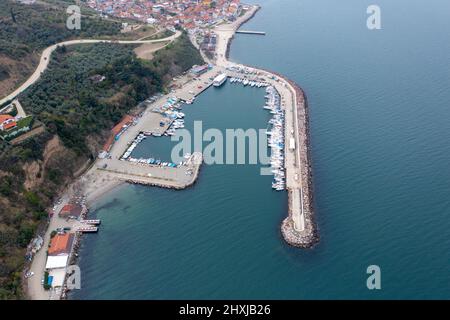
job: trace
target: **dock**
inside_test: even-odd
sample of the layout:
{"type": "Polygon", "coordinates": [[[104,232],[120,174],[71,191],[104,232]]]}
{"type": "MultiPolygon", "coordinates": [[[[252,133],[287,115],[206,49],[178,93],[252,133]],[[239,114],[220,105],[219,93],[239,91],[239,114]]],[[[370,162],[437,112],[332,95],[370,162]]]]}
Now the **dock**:
{"type": "Polygon", "coordinates": [[[98,232],[98,227],[92,226],[80,226],[76,228],[75,231],[79,233],[94,233],[98,232]]]}
{"type": "Polygon", "coordinates": [[[101,224],[101,220],[97,219],[92,219],[90,220],[80,220],[80,223],[84,224],[93,225],[99,225],[101,224]]]}
{"type": "Polygon", "coordinates": [[[237,30],[236,33],[241,34],[259,35],[266,35],[266,32],[261,31],[257,31],[243,30],[237,30]]]}
{"type": "Polygon", "coordinates": [[[198,173],[203,160],[201,153],[194,153],[185,165],[174,168],[164,167],[131,162],[115,159],[103,159],[98,161],[97,170],[113,176],[120,181],[131,183],[177,189],[184,189],[194,184],[198,176],[198,173]],[[107,164],[106,168],[103,164],[107,164]]]}

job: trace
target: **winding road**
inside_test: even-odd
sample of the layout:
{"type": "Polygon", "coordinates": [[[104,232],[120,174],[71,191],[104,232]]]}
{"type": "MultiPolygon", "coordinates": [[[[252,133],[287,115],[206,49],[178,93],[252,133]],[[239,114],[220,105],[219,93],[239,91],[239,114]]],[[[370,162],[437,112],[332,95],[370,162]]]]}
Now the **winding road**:
{"type": "Polygon", "coordinates": [[[152,40],[113,40],[91,39],[85,39],[71,40],[58,43],[50,46],[45,49],[42,53],[39,64],[33,74],[18,88],[13,92],[0,100],[0,107],[4,104],[9,101],[11,101],[33,84],[38,80],[43,72],[47,69],[50,59],[51,54],[60,46],[69,46],[79,44],[107,43],[130,44],[144,44],[157,43],[169,41],[172,42],[182,34],[179,30],[171,36],[164,38],[152,40]]]}

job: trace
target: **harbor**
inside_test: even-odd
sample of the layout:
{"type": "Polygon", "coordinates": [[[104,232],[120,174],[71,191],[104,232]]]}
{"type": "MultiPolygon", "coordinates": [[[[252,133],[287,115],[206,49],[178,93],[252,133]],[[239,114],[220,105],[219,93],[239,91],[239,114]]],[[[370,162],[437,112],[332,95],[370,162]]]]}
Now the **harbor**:
{"type": "MultiPolygon", "coordinates": [[[[303,189],[305,221],[313,190],[317,208],[313,215],[320,227],[321,241],[313,250],[299,250],[285,243],[279,226],[290,214],[291,208],[300,211],[301,198],[300,188],[292,189],[291,168],[286,166],[286,192],[274,192],[270,186],[274,176],[260,176],[257,166],[202,166],[202,175],[195,187],[179,192],[158,188],[123,186],[96,201],[90,210],[106,227],[97,234],[84,239],[79,263],[83,273],[82,289],[73,291],[73,299],[346,299],[448,298],[447,281],[449,252],[445,249],[448,226],[445,207],[449,180],[445,160],[447,130],[445,125],[437,126],[448,114],[448,97],[441,60],[431,53],[446,44],[439,35],[447,20],[439,20],[427,30],[439,37],[424,37],[426,44],[408,41],[415,31],[407,27],[374,40],[377,45],[366,49],[362,40],[367,38],[366,28],[351,28],[362,20],[360,15],[333,15],[333,10],[324,12],[317,2],[304,2],[300,11],[298,1],[288,0],[281,5],[275,1],[265,1],[263,10],[244,29],[268,30],[268,37],[237,36],[231,47],[231,60],[279,71],[300,84],[306,91],[308,101],[297,109],[299,116],[303,106],[311,116],[311,143],[302,162],[302,177],[308,183],[308,163],[314,169],[314,185],[303,189]],[[388,266],[391,275],[404,274],[380,291],[366,290],[365,267],[374,263],[388,266]],[[335,25],[348,27],[347,39],[351,46],[342,45],[342,28],[330,28],[331,37],[323,37],[323,30],[313,27],[331,22],[335,25]],[[396,77],[379,66],[385,61],[392,61],[392,68],[397,68],[396,77]],[[414,59],[401,53],[412,50],[416,53],[414,59]],[[437,277],[429,277],[430,266],[437,272],[437,277]],[[445,176],[436,178],[436,168],[441,169],[445,176]],[[426,65],[417,64],[417,57],[425,58],[426,65]],[[422,165],[430,158],[435,158],[429,166],[422,165]],[[333,48],[338,48],[336,54],[327,54],[333,48]],[[385,47],[386,38],[393,47],[385,47]]],[[[190,118],[204,119],[206,128],[265,128],[271,115],[265,108],[264,90],[230,83],[230,79],[219,89],[212,88],[196,98],[192,110],[185,106],[186,128],[190,129],[190,118]]],[[[137,157],[156,154],[162,160],[167,151],[162,140],[152,145],[147,138],[137,157]]],[[[292,165],[296,154],[290,151],[291,132],[287,129],[285,162],[292,165]]],[[[292,108],[287,108],[284,121],[292,127],[292,108]]],[[[392,13],[399,22],[405,20],[402,14],[394,9],[392,13]]],[[[301,148],[308,143],[310,137],[302,137],[304,142],[293,146],[301,148]]],[[[414,18],[424,14],[420,8],[413,8],[414,18]]],[[[299,125],[307,121],[299,117],[299,125]]]]}
{"type": "MultiPolygon", "coordinates": [[[[185,189],[193,185],[198,179],[204,156],[199,152],[184,155],[183,161],[176,163],[158,158],[150,154],[145,157],[135,157],[133,153],[143,140],[175,135],[177,130],[183,128],[185,112],[181,110],[193,103],[197,97],[210,87],[220,90],[221,86],[228,81],[232,84],[241,84],[245,87],[265,90],[265,105],[261,107],[261,112],[267,111],[272,115],[267,124],[266,135],[271,152],[270,165],[273,181],[267,188],[277,191],[288,190],[288,217],[282,222],[281,233],[288,244],[307,249],[317,242],[312,202],[311,175],[309,167],[306,106],[303,92],[287,80],[280,76],[268,71],[227,61],[227,53],[229,44],[237,28],[257,11],[258,7],[253,7],[241,18],[234,23],[216,27],[217,41],[217,58],[202,66],[194,66],[190,72],[175,80],[169,93],[150,97],[141,103],[139,113],[126,115],[111,131],[110,137],[99,154],[94,164],[76,184],[89,204],[108,191],[124,183],[152,186],[168,189],[185,189]]],[[[87,222],[84,218],[71,225],[78,240],[80,233],[96,233],[99,229],[99,223],[87,222]]],[[[33,296],[41,299],[46,296],[41,287],[33,296]]]]}
{"type": "Polygon", "coordinates": [[[228,60],[230,44],[237,30],[259,10],[260,6],[253,6],[243,18],[230,25],[218,26],[214,29],[217,36],[217,55],[216,64],[234,73],[236,72],[243,76],[232,76],[237,79],[251,77],[251,79],[244,79],[242,83],[258,82],[258,79],[272,87],[278,93],[281,106],[280,111],[271,110],[274,114],[278,114],[277,119],[273,121],[280,125],[284,119],[284,134],[279,129],[275,136],[268,142],[272,146],[277,146],[271,150],[276,159],[271,158],[272,170],[275,176],[273,187],[281,190],[285,188],[288,193],[288,209],[287,216],[281,224],[281,233],[285,241],[292,246],[302,248],[312,248],[319,240],[314,212],[312,185],[312,176],[309,152],[309,119],[305,94],[300,87],[280,74],[255,67],[235,63],[228,60]],[[280,142],[279,137],[283,137],[284,142],[280,142]]]}

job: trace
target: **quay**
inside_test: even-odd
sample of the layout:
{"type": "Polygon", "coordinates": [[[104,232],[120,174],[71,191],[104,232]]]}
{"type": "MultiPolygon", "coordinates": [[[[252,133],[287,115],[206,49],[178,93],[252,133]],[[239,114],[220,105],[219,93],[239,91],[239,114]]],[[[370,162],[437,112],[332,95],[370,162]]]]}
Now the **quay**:
{"type": "Polygon", "coordinates": [[[243,34],[260,35],[266,35],[266,32],[261,31],[257,31],[243,30],[238,30],[235,32],[239,34],[243,34]]]}
{"type": "Polygon", "coordinates": [[[176,189],[184,189],[194,184],[198,176],[202,160],[202,153],[194,153],[185,165],[174,168],[163,167],[132,163],[127,161],[123,161],[115,159],[102,159],[97,166],[97,170],[110,174],[120,181],[130,183],[176,189]],[[103,168],[102,164],[107,164],[109,165],[105,168],[103,168]]]}

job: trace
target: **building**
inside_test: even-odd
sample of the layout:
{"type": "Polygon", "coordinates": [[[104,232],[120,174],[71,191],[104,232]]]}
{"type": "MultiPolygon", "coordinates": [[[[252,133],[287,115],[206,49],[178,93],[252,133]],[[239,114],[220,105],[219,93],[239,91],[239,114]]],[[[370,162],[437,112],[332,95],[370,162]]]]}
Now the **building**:
{"type": "Polygon", "coordinates": [[[70,253],[74,238],[74,235],[69,233],[66,233],[62,234],[58,234],[53,237],[50,242],[50,245],[48,251],[48,255],[51,256],[55,256],[68,254],[70,253]]]}
{"type": "Polygon", "coordinates": [[[74,235],[69,233],[62,234],[57,234],[51,239],[50,244],[48,251],[48,255],[45,269],[47,270],[48,274],[48,280],[47,284],[54,288],[63,286],[67,270],[68,262],[74,239],[74,235]]]}
{"type": "Polygon", "coordinates": [[[64,218],[72,218],[77,219],[82,215],[85,213],[85,209],[83,206],[71,204],[67,204],[61,209],[58,215],[59,217],[64,218]]]}
{"type": "Polygon", "coordinates": [[[133,117],[129,115],[125,115],[123,118],[117,125],[112,128],[111,133],[109,137],[102,150],[106,152],[109,152],[115,140],[118,140],[121,134],[131,125],[132,125],[135,120],[134,117],[133,117]]]}
{"type": "Polygon", "coordinates": [[[198,76],[208,71],[208,65],[197,66],[197,65],[192,67],[191,71],[194,75],[198,76]]]}
{"type": "Polygon", "coordinates": [[[0,130],[3,131],[9,130],[16,127],[17,125],[17,123],[15,117],[12,116],[7,114],[3,114],[1,115],[0,116],[0,130]]]}

